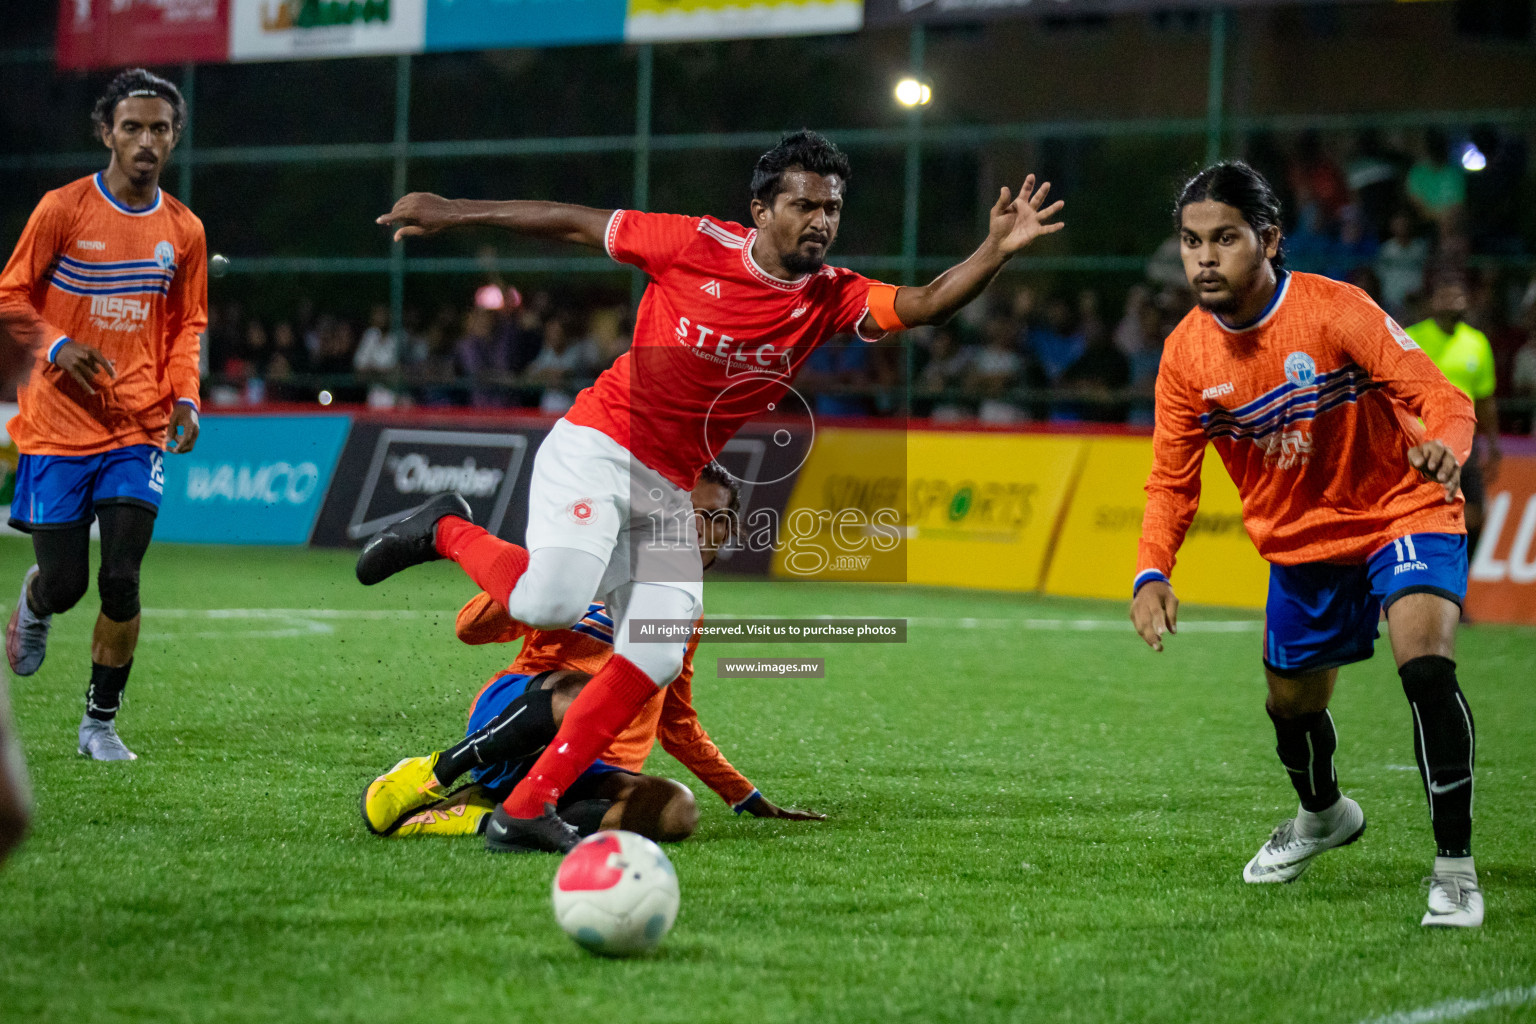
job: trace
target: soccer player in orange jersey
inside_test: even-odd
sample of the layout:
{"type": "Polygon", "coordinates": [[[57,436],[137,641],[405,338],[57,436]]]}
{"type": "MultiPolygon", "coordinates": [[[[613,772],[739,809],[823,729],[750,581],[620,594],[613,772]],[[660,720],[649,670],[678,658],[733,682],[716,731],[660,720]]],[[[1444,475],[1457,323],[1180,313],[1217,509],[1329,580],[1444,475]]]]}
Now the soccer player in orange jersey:
{"type": "Polygon", "coordinates": [[[46,194],[32,215],[0,279],[0,327],[35,352],[34,366],[19,392],[20,414],[7,425],[20,453],[10,524],[31,534],[37,562],[26,575],[6,632],[6,655],[14,673],[31,676],[43,663],[52,616],[74,607],[89,587],[90,522],[100,523],[101,563],[97,582],[102,605],[91,642],[91,675],[79,737],[79,753],[97,760],[134,760],[115,730],[115,719],[133,660],[140,624],[139,575],[163,492],[163,453],[191,451],[198,434],[200,334],[206,326],[206,247],[202,224],[187,208],[159,188],[161,174],[184,126],[187,110],[176,86],[140,68],[118,74],[94,109],[93,121],[111,158],[105,170],[46,194]]]}
{"type": "Polygon", "coordinates": [[[1371,657],[1380,612],[1385,608],[1394,656],[1412,712],[1414,741],[1437,845],[1425,925],[1477,926],[1484,916],[1471,849],[1473,721],[1456,676],[1453,641],[1467,582],[1467,551],[1458,469],[1471,450],[1473,407],[1397,324],[1357,287],[1283,268],[1279,204],[1266,179],[1243,163],[1222,163],[1204,170],[1186,184],[1175,210],[1185,272],[1199,302],[1167,340],[1156,386],[1154,454],[1130,615],[1137,630],[1155,651],[1177,627],[1177,603],[1169,577],[1198,503],[1205,446],[1213,445],[1242,495],[1245,528],[1271,569],[1262,655],[1278,754],[1301,800],[1297,816],[1282,823],[1244,869],[1245,882],[1291,882],[1323,851],[1352,843],[1365,831],[1360,805],[1340,792],[1333,761],[1337,740],[1328,707],[1340,666],[1371,657]]]}
{"type": "MultiPolygon", "coordinates": [[[[473,699],[465,738],[435,754],[405,759],[366,788],[361,806],[365,824],[375,834],[394,836],[480,834],[497,804],[529,770],[539,749],[551,741],[575,697],[614,655],[614,621],[602,603],[592,603],[583,617],[569,629],[538,630],[512,619],[500,603],[482,591],[461,608],[456,624],[458,639],[470,644],[523,642],[522,649],[511,665],[488,682],[473,699]],[[467,771],[474,781],[450,793],[448,788],[467,771]]],[[[583,835],[602,827],[631,830],[657,841],[680,841],[693,833],[699,815],[690,789],[674,781],[640,772],[658,737],[663,747],[740,814],[794,820],[821,820],[821,814],[777,807],[731,765],[700,724],[690,700],[697,638],[687,644],[680,676],[656,695],[562,795],[557,812],[583,835]]],[[[740,485],[717,463],[705,466],[692,495],[705,569],[733,533],[740,510],[740,485]]]]}

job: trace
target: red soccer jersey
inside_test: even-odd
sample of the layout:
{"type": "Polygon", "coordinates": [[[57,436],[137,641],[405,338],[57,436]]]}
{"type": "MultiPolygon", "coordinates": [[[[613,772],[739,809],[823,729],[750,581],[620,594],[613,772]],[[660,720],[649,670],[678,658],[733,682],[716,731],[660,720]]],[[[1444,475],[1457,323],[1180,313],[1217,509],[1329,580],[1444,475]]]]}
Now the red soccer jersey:
{"type": "Polygon", "coordinates": [[[148,208],[137,210],[125,206],[108,192],[99,173],[47,193],[33,213],[0,279],[0,320],[37,355],[33,371],[19,393],[20,415],[11,420],[8,430],[23,454],[79,456],[137,444],[162,445],[174,400],[199,401],[199,336],[206,326],[206,247],[202,223],[183,205],[162,191],[148,208]],[[48,359],[66,337],[98,348],[115,364],[116,379],[99,376],[92,396],[48,359]]]}
{"type": "Polygon", "coordinates": [[[1217,451],[1241,495],[1245,528],[1264,559],[1285,566],[1312,562],[1361,563],[1394,538],[1417,532],[1464,533],[1463,502],[1445,503],[1443,486],[1425,480],[1407,461],[1406,450],[1428,438],[1442,441],[1463,461],[1470,450],[1475,419],[1470,400],[1450,383],[1406,333],[1360,289],[1313,274],[1287,273],[1268,309],[1252,327],[1234,331],[1203,310],[1192,310],[1167,340],[1157,380],[1154,458],[1140,545],[1138,575],[1169,572],[1198,505],[1201,464],[1208,441],[1217,451]]]}
{"type": "Polygon", "coordinates": [[[715,219],[617,210],[606,230],[605,247],[614,260],[638,267],[653,279],[639,307],[632,348],[579,395],[566,419],[610,435],[642,462],[685,490],[692,490],[699,471],[749,419],[773,410],[813,348],[834,334],[856,331],[868,309],[871,280],[849,270],[828,266],[792,282],[774,278],[758,266],[750,253],[757,232],[715,219]]]}

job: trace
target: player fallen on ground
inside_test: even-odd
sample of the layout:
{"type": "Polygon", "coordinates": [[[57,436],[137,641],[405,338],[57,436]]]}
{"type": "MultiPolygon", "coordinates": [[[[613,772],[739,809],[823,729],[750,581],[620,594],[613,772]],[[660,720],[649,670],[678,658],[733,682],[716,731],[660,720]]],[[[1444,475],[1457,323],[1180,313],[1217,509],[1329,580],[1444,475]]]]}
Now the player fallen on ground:
{"type": "Polygon", "coordinates": [[[95,107],[92,120],[111,155],[107,169],[46,194],[33,213],[0,279],[0,326],[37,352],[31,374],[19,391],[20,412],[7,427],[20,452],[9,524],[31,534],[36,563],[26,574],[6,632],[6,659],[19,677],[35,674],[44,659],[53,616],[71,609],[89,589],[90,523],[100,525],[101,557],[97,581],[101,604],[90,647],[91,675],[77,741],[80,754],[99,760],[134,760],[114,725],[132,664],[140,628],[140,572],[164,489],[163,452],[191,452],[198,434],[200,332],[206,327],[206,249],[203,225],[187,208],[159,188],[159,179],[186,122],[186,107],[176,86],[140,68],[118,74],[95,107]]]}
{"type": "MultiPolygon", "coordinates": [[[[573,700],[613,654],[613,622],[601,604],[593,603],[581,620],[568,630],[535,630],[513,620],[499,603],[482,591],[461,608],[456,624],[458,639],[471,644],[524,642],[514,663],[487,683],[472,701],[465,739],[429,756],[406,758],[366,788],[362,808],[365,825],[376,834],[399,836],[480,834],[494,809],[530,767],[537,752],[553,738],[573,700]],[[467,770],[473,781],[457,790],[450,788],[467,770]]],[[[795,820],[821,820],[822,815],[775,806],[725,758],[700,724],[690,701],[696,638],[688,643],[680,677],[655,695],[594,764],[563,795],[557,811],[584,836],[600,827],[626,829],[660,842],[681,841],[693,833],[699,815],[691,790],[675,781],[640,772],[658,736],[664,748],[739,813],[795,820]]],[[[730,536],[740,508],[740,487],[717,463],[706,466],[692,495],[706,570],[730,536]]]]}
{"type": "Polygon", "coordinates": [[[1340,792],[1334,765],[1336,734],[1328,707],[1340,666],[1370,658],[1384,608],[1398,670],[1411,710],[1413,738],[1437,845],[1423,925],[1480,926],[1485,911],[1471,852],[1474,736],[1472,714],[1457,682],[1454,637],[1467,582],[1467,548],[1458,473],[1472,446],[1474,418],[1470,399],[1452,386],[1407,334],[1357,287],[1284,269],[1279,204],[1267,180],[1243,163],[1227,163],[1202,170],[1181,191],[1175,214],[1185,272],[1199,302],[1167,340],[1157,381],[1154,451],[1130,618],[1154,651],[1176,630],[1178,605],[1169,577],[1197,507],[1205,447],[1212,443],[1241,494],[1246,530],[1271,568],[1262,657],[1279,756],[1301,801],[1297,816],[1282,823],[1243,870],[1247,883],[1290,882],[1320,853],[1355,842],[1367,823],[1359,804],[1340,792]]]}
{"type": "Polygon", "coordinates": [[[532,470],[526,547],[503,542],[470,523],[464,501],[444,495],[369,540],[356,564],[359,580],[372,585],[415,563],[451,557],[517,620],[535,628],[569,628],[599,599],[615,621],[615,653],[570,706],[556,737],[490,819],[486,847],[496,851],[568,850],[577,834],[553,812],[565,791],[636,714],[682,667],[683,645],[642,641],[628,632],[632,620],[696,621],[703,613],[700,557],[692,531],[674,526],[690,516],[689,496],[700,471],[747,420],[774,408],[817,344],[846,331],[868,342],[910,326],[943,322],[982,292],[1010,258],[1037,237],[1058,229],[1059,203],[1041,209],[1049,188],[1027,177],[1017,199],[1004,187],[990,214],[989,236],[971,257],[924,286],[895,288],[825,263],[840,223],[850,164],[837,148],[813,131],[790,133],[758,160],[751,182],[751,228],[714,219],[529,201],[476,202],[412,193],[378,221],[395,226],[397,240],[459,226],[487,226],[599,248],[651,277],[639,310],[632,348],[585,390],[540,446],[532,470]]]}

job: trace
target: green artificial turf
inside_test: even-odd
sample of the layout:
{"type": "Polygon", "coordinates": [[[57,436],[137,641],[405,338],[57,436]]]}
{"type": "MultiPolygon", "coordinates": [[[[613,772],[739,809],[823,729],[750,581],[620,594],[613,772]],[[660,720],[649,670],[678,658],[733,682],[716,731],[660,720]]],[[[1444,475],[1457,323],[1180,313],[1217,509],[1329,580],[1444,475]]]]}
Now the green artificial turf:
{"type": "MultiPolygon", "coordinates": [[[[738,818],[659,750],[648,768],[692,783],[703,809],[698,835],[671,850],[683,901],[676,928],[656,956],[633,961],[596,960],[565,939],[549,914],[553,857],[486,855],[477,839],[380,840],[365,833],[356,810],[362,786],[401,757],[440,748],[461,729],[469,699],[512,650],[463,647],[452,638],[452,614],[473,589],[453,565],[428,565],[369,590],[356,585],[347,553],[155,546],[144,569],[144,633],[120,726],[139,762],[95,765],[74,755],[96,597],[58,619],[43,670],[10,688],[38,799],[34,832],[0,874],[0,1020],[29,1022],[462,1021],[764,1022],[949,1021],[1352,1022],[1536,984],[1536,668],[1536,630],[1479,625],[1460,636],[1460,674],[1479,726],[1475,846],[1487,900],[1487,926],[1467,933],[1418,926],[1433,846],[1403,698],[1388,653],[1344,672],[1335,702],[1341,782],[1370,816],[1362,842],[1324,857],[1294,886],[1244,886],[1240,868],[1294,804],[1264,711],[1256,615],[1187,608],[1188,629],[1155,656],[1123,624],[1124,605],[918,588],[710,582],[711,614],[896,616],[914,619],[906,645],[704,646],[695,703],[719,746],[772,800],[827,812],[819,825],[738,818]],[[825,680],[716,680],[718,656],[825,656],[825,680]],[[198,609],[296,609],[295,614],[199,613],[198,609]],[[378,613],[325,617],[303,609],[378,613]]],[[[7,602],[31,557],[25,540],[0,540],[0,584],[7,602]]],[[[1484,1022],[1536,1018],[1536,1003],[1501,1006],[1454,1018],[1484,1022]]]]}

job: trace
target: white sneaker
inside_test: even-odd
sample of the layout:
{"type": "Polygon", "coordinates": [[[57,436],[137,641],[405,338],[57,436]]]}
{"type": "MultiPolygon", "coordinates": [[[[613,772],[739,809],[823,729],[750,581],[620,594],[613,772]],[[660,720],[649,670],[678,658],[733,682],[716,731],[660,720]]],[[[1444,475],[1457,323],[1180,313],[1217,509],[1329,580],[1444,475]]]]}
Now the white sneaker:
{"type": "Polygon", "coordinates": [[[1475,879],[1460,875],[1431,875],[1423,881],[1429,885],[1428,908],[1421,921],[1422,926],[1449,927],[1480,927],[1484,920],[1484,902],[1482,893],[1475,879]]]}
{"type": "Polygon", "coordinates": [[[1360,838],[1366,827],[1366,818],[1358,803],[1347,797],[1341,797],[1339,802],[1322,815],[1310,815],[1313,821],[1332,821],[1333,825],[1320,835],[1304,835],[1298,828],[1298,819],[1288,819],[1275,828],[1270,838],[1244,868],[1243,877],[1247,883],[1281,883],[1293,881],[1303,873],[1317,855],[1328,850],[1348,845],[1360,838]]]}
{"type": "Polygon", "coordinates": [[[33,564],[25,575],[17,604],[9,619],[5,635],[7,659],[13,672],[19,676],[30,676],[40,668],[46,654],[46,646],[51,624],[51,615],[39,616],[33,613],[27,599],[27,594],[31,581],[39,572],[39,567],[33,564]]]}
{"type": "Polygon", "coordinates": [[[98,720],[86,715],[82,720],[79,730],[79,742],[78,753],[93,760],[102,761],[129,761],[137,759],[137,755],[127,748],[116,732],[114,720],[98,720]]]}

